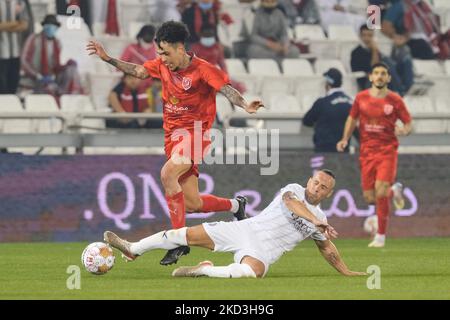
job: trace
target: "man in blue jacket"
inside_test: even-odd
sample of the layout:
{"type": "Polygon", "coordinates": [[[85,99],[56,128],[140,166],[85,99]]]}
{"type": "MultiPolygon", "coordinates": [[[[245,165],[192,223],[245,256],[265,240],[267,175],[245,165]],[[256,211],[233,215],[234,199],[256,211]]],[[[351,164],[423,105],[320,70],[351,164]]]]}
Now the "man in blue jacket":
{"type": "MultiPolygon", "coordinates": [[[[314,127],[314,134],[313,139],[315,152],[337,152],[335,144],[339,141],[344,129],[345,123],[352,106],[352,99],[341,90],[342,82],[342,73],[337,69],[331,67],[324,75],[326,82],[326,96],[316,100],[311,108],[306,114],[303,119],[303,125],[310,127],[314,127]]],[[[348,146],[346,150],[348,153],[348,146]]]]}

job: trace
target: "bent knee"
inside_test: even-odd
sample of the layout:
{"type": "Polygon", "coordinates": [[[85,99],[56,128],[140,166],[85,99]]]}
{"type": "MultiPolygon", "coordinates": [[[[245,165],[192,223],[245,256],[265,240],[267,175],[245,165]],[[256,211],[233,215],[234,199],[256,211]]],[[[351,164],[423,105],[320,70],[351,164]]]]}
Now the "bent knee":
{"type": "Polygon", "coordinates": [[[185,200],[185,208],[187,212],[191,213],[195,212],[199,212],[202,208],[203,207],[203,203],[201,199],[190,200],[186,199],[185,200]]]}
{"type": "Polygon", "coordinates": [[[374,204],[376,199],[375,200],[375,196],[373,195],[364,195],[364,199],[366,203],[370,204],[374,204]]]}

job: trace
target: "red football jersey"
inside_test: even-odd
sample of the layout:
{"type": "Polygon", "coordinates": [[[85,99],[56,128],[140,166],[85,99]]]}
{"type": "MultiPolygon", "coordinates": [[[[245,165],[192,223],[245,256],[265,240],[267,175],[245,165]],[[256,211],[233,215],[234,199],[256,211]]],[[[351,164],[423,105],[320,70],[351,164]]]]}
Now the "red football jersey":
{"type": "Polygon", "coordinates": [[[399,143],[395,131],[396,122],[399,118],[405,124],[411,122],[411,117],[401,97],[397,94],[390,91],[385,98],[381,98],[371,97],[369,89],[361,92],[357,95],[350,112],[350,116],[355,119],[359,119],[359,129],[360,135],[361,155],[372,151],[376,152],[381,148],[387,147],[396,150],[399,143]]]}
{"type": "Polygon", "coordinates": [[[189,130],[194,129],[194,121],[202,121],[205,130],[210,128],[215,120],[216,110],[216,93],[225,85],[229,83],[229,79],[227,75],[219,69],[211,64],[193,55],[190,65],[185,69],[173,72],[162,62],[161,58],[147,61],[144,65],[151,77],[161,79],[162,83],[162,97],[164,104],[164,127],[166,136],[175,130],[183,128],[189,130]]]}

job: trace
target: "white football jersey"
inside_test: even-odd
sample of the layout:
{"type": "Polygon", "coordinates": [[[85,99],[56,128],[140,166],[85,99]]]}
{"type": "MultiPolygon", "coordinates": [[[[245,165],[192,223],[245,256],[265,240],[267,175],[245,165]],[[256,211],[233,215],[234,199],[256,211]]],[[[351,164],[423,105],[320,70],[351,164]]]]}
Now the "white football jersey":
{"type": "Polygon", "coordinates": [[[305,200],[305,203],[310,212],[314,214],[319,220],[326,222],[327,218],[319,206],[313,206],[306,202],[305,197],[305,188],[298,184],[290,184],[281,190],[280,194],[258,215],[250,219],[246,220],[254,231],[260,247],[264,250],[264,254],[269,264],[273,263],[281,257],[285,252],[290,251],[300,242],[309,237],[323,241],[327,238],[311,222],[299,217],[290,211],[284,203],[282,196],[284,193],[290,191],[294,193],[300,201],[305,200]]]}

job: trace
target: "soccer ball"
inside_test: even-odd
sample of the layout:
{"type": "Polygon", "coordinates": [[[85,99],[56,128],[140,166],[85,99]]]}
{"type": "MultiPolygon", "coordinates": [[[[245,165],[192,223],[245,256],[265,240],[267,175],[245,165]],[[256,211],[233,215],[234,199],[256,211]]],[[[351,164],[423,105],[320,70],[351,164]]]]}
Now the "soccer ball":
{"type": "Polygon", "coordinates": [[[370,216],[365,219],[363,227],[366,232],[372,235],[375,235],[378,230],[378,220],[377,215],[374,215],[370,216]]]}
{"type": "Polygon", "coordinates": [[[96,242],[88,245],[84,250],[81,256],[82,263],[88,272],[97,275],[101,275],[107,273],[113,266],[115,261],[115,257],[113,251],[110,246],[102,242],[96,242]]]}

